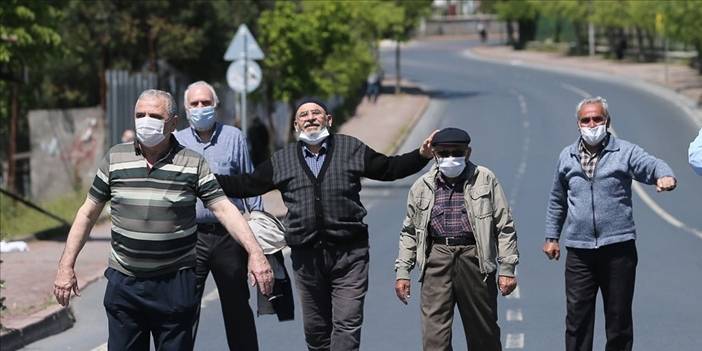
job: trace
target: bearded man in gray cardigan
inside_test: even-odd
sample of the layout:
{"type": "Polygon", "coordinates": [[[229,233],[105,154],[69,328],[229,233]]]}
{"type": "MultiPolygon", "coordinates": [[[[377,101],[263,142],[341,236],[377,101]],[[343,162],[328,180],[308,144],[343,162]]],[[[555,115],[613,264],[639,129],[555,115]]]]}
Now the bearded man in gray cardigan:
{"type": "Polygon", "coordinates": [[[558,259],[560,255],[559,242],[563,242],[567,250],[565,278],[567,305],[566,330],[565,338],[567,351],[577,351],[592,350],[597,290],[601,290],[604,302],[606,335],[607,339],[606,350],[631,350],[633,345],[633,330],[632,307],[637,259],[635,243],[636,234],[632,211],[632,181],[655,185],[658,192],[674,190],[677,183],[672,170],[665,162],[650,155],[637,145],[618,138],[607,131],[611,123],[606,100],[600,97],[583,99],[576,107],[577,122],[581,135],[576,142],[564,148],[560,154],[549,200],[546,218],[546,240],[543,250],[549,259],[558,259]]]}
{"type": "Polygon", "coordinates": [[[306,342],[309,350],[359,350],[364,300],[368,287],[368,226],[362,221],[367,212],[360,200],[361,178],[367,178],[384,181],[399,179],[420,171],[428,162],[431,157],[430,145],[432,134],[417,149],[401,155],[387,156],[377,152],[354,137],[328,132],[334,120],[323,102],[315,99],[306,99],[298,104],[292,117],[298,141],[274,153],[271,158],[258,166],[253,173],[217,177],[226,195],[238,197],[252,197],[276,189],[280,191],[288,212],[285,218],[285,240],[290,248],[296,286],[301,299],[306,342]]]}

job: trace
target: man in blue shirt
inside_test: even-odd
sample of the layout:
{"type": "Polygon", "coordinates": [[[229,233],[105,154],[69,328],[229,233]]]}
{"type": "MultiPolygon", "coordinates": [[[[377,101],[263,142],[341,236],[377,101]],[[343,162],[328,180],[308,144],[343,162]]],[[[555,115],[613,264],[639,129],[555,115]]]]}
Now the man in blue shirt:
{"type": "MultiPolygon", "coordinates": [[[[257,336],[253,314],[248,301],[250,296],[247,284],[246,270],[247,254],[239,244],[231,238],[213,214],[198,201],[196,207],[196,218],[198,229],[196,273],[198,285],[198,293],[202,296],[206,279],[211,270],[219,292],[229,348],[233,350],[258,350],[257,336]]],[[[180,143],[204,156],[214,174],[221,175],[233,175],[253,172],[245,138],[239,129],[216,122],[217,95],[212,86],[202,80],[189,85],[184,94],[185,108],[190,127],[174,133],[180,143]]],[[[259,196],[245,199],[230,198],[231,202],[241,211],[263,210],[261,198],[259,196]]]]}
{"type": "Polygon", "coordinates": [[[702,128],[701,128],[698,135],[694,141],[690,144],[688,152],[689,158],[689,164],[693,169],[695,173],[702,176],[702,128]]]}

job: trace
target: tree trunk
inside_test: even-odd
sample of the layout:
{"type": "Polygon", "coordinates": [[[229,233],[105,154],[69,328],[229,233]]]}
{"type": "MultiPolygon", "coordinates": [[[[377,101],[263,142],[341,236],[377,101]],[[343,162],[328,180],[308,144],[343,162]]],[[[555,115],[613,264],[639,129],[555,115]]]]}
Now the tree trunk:
{"type": "Polygon", "coordinates": [[[580,22],[573,24],[574,32],[575,32],[576,46],[575,48],[576,54],[580,55],[583,51],[583,43],[584,43],[582,35],[583,35],[583,24],[580,22]]]}
{"type": "Polygon", "coordinates": [[[640,27],[636,27],[637,44],[638,48],[638,61],[644,61],[645,59],[644,50],[644,46],[643,33],[640,27]]]}
{"type": "Polygon", "coordinates": [[[514,29],[513,24],[511,20],[507,20],[506,24],[507,36],[507,45],[514,46],[515,41],[514,36],[514,29]]]}
{"type": "Polygon", "coordinates": [[[553,39],[555,43],[560,43],[560,41],[562,29],[563,20],[561,18],[557,18],[555,22],[554,34],[553,39]]]}
{"type": "Polygon", "coordinates": [[[103,111],[106,111],[107,93],[106,71],[109,66],[109,55],[108,50],[104,45],[101,51],[101,63],[99,69],[99,99],[100,105],[103,111]]]}
{"type": "MultiPolygon", "coordinates": [[[[702,42],[697,42],[699,43],[695,44],[696,49],[697,53],[697,66],[698,72],[701,76],[702,74],[702,42]]],[[[700,100],[702,100],[702,96],[701,95],[700,100]]]]}
{"type": "Polygon", "coordinates": [[[531,19],[525,19],[523,20],[519,20],[518,23],[519,26],[518,35],[519,36],[517,46],[516,44],[515,49],[521,50],[525,48],[528,41],[532,41],[535,39],[537,22],[531,19]]]}
{"type": "Polygon", "coordinates": [[[395,95],[400,94],[401,69],[400,62],[400,42],[398,39],[396,42],[395,58],[396,78],[395,91],[395,95]]]}
{"type": "Polygon", "coordinates": [[[19,82],[11,82],[11,115],[8,145],[8,173],[7,186],[9,191],[17,193],[16,180],[16,162],[15,158],[17,138],[17,127],[19,115],[19,82]]]}

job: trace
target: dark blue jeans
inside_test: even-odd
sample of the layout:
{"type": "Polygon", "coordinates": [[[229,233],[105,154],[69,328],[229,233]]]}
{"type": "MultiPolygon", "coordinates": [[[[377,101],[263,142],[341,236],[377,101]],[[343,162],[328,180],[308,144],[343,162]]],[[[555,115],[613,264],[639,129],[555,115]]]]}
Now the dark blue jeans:
{"type": "Polygon", "coordinates": [[[192,329],[199,301],[196,289],[196,278],[194,269],[186,269],[160,276],[148,278],[138,278],[126,275],[109,267],[105,272],[105,276],[108,280],[104,298],[104,305],[107,313],[109,334],[108,343],[108,350],[149,350],[150,333],[154,337],[155,350],[193,350],[192,329]]]}

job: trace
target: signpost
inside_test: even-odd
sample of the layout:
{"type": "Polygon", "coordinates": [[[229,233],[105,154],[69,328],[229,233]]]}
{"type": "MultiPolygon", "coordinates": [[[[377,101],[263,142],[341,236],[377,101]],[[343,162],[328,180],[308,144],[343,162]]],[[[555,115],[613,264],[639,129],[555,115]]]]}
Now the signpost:
{"type": "Polygon", "coordinates": [[[226,77],[228,84],[232,89],[241,94],[241,129],[245,137],[247,133],[247,115],[246,94],[255,90],[260,84],[262,76],[260,67],[254,60],[262,60],[264,55],[260,47],[246,25],[242,23],[239,27],[235,35],[225,53],[224,58],[227,61],[233,61],[228,68],[226,77]]]}

